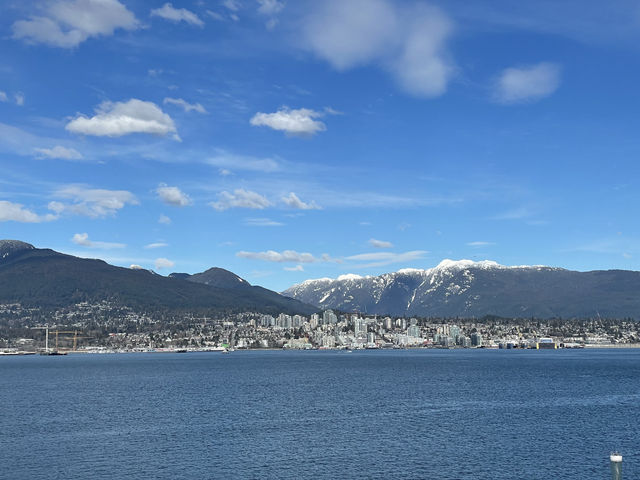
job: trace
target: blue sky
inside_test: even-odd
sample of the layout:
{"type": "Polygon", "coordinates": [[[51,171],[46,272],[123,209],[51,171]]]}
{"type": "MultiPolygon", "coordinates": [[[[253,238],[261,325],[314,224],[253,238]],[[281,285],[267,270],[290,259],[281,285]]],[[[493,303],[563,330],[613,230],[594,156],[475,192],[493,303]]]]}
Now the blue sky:
{"type": "Polygon", "coordinates": [[[279,291],[308,278],[379,274],[407,267],[428,268],[447,258],[490,259],[506,265],[541,264],[577,269],[640,269],[639,166],[640,7],[633,1],[419,1],[360,0],[340,1],[227,0],[223,1],[62,0],[5,1],[0,8],[0,236],[124,266],[137,265],[165,274],[175,271],[194,273],[215,266],[226,268],[253,282],[279,291]]]}

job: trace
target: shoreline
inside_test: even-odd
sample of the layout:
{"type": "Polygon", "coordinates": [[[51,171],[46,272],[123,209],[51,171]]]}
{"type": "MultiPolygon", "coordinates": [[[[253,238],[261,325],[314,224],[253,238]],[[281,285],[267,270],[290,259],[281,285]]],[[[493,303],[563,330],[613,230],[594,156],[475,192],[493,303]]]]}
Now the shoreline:
{"type": "MultiPolygon", "coordinates": [[[[520,351],[537,349],[528,349],[516,348],[512,349],[486,348],[443,348],[420,347],[416,348],[386,348],[364,349],[324,348],[305,349],[277,348],[244,348],[236,349],[232,351],[309,351],[331,352],[376,351],[432,351],[455,350],[482,350],[489,351],[502,350],[509,351],[513,350],[520,351]]],[[[85,355],[133,354],[170,354],[203,353],[222,354],[231,352],[223,352],[219,350],[196,349],[192,350],[188,349],[176,349],[174,350],[114,350],[92,351],[81,350],[71,351],[62,351],[60,356],[80,354],[85,355]]],[[[634,343],[632,344],[589,344],[576,348],[544,349],[553,351],[570,350],[582,350],[629,349],[631,350],[640,349],[640,343],[634,343]]],[[[0,357],[31,356],[46,356],[37,351],[0,351],[0,357]]]]}

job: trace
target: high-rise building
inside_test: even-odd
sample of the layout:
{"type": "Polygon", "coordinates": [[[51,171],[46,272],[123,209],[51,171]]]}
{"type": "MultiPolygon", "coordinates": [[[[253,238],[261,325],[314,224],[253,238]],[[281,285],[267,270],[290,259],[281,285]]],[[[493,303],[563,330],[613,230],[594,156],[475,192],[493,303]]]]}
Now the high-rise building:
{"type": "Polygon", "coordinates": [[[474,346],[479,347],[483,345],[483,339],[481,334],[477,332],[475,332],[471,334],[471,345],[474,346]]]}
{"type": "Polygon", "coordinates": [[[323,324],[333,324],[338,323],[338,321],[337,317],[333,311],[331,310],[325,310],[323,313],[323,324]]]}
{"type": "Polygon", "coordinates": [[[449,329],[449,336],[453,338],[454,343],[458,341],[457,340],[461,333],[461,331],[459,327],[455,325],[451,325],[449,329]]]}
{"type": "Polygon", "coordinates": [[[366,339],[367,329],[367,324],[365,320],[361,318],[357,317],[353,320],[354,322],[354,333],[356,337],[365,337],[366,339]]]}
{"type": "Polygon", "coordinates": [[[415,324],[410,326],[407,329],[407,334],[409,337],[413,337],[417,338],[421,336],[420,328],[416,325],[415,324]]]}

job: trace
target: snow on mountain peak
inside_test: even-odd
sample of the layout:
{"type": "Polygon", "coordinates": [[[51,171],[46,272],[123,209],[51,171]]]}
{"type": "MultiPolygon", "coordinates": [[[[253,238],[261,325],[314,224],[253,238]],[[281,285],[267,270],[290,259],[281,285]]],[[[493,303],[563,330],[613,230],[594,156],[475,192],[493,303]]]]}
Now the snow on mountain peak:
{"type": "Polygon", "coordinates": [[[345,274],[338,276],[337,281],[345,281],[358,280],[363,278],[362,276],[355,274],[345,274]]]}
{"type": "Polygon", "coordinates": [[[497,268],[506,268],[494,261],[486,260],[476,262],[471,260],[465,259],[458,260],[444,259],[432,270],[456,270],[470,268],[480,268],[484,269],[497,268]]]}

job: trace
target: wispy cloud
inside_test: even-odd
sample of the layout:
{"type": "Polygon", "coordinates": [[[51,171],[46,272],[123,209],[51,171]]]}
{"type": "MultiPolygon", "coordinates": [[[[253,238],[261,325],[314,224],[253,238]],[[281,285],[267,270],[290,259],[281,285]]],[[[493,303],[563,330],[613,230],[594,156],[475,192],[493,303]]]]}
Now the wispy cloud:
{"type": "Polygon", "coordinates": [[[49,203],[48,208],[58,214],[67,213],[73,214],[82,215],[94,218],[112,216],[127,205],[137,205],[139,203],[135,195],[128,191],[120,190],[92,189],[81,185],[69,185],[54,192],[54,197],[72,201],[68,203],[57,201],[53,201],[49,203]]]}
{"type": "Polygon", "coordinates": [[[36,148],[34,149],[37,154],[39,158],[59,159],[68,160],[79,160],[83,158],[82,154],[73,148],[69,148],[58,145],[51,148],[36,148]]]}
{"type": "Polygon", "coordinates": [[[287,250],[280,252],[269,250],[268,251],[258,252],[240,251],[236,253],[237,257],[249,259],[260,260],[268,262],[283,263],[296,263],[300,264],[322,262],[328,262],[332,260],[328,254],[324,254],[319,257],[317,257],[310,253],[303,253],[292,250],[287,250]]]}
{"type": "Polygon", "coordinates": [[[556,91],[560,84],[560,67],[556,64],[544,62],[535,65],[507,68],[500,75],[494,87],[494,99],[500,103],[507,104],[523,103],[535,101],[551,95],[556,91]]]}
{"type": "Polygon", "coordinates": [[[150,15],[160,17],[164,19],[176,22],[184,22],[194,26],[203,27],[205,23],[193,12],[183,8],[174,8],[172,3],[165,3],[161,8],[153,9],[151,10],[150,15]]]}
{"type": "Polygon", "coordinates": [[[262,15],[267,17],[266,25],[267,29],[272,30],[278,24],[277,14],[284,8],[285,4],[278,0],[257,0],[258,4],[259,4],[258,13],[262,15]]]}
{"type": "Polygon", "coordinates": [[[248,226],[265,227],[279,226],[283,226],[286,224],[267,218],[246,218],[243,223],[248,226]]]}
{"type": "Polygon", "coordinates": [[[82,246],[89,248],[104,249],[121,249],[126,247],[126,245],[122,243],[107,242],[99,241],[92,241],[87,233],[75,233],[71,240],[74,244],[82,246]]]}
{"type": "Polygon", "coordinates": [[[184,109],[185,112],[195,111],[204,114],[208,113],[204,107],[199,103],[191,104],[181,98],[172,98],[168,97],[163,99],[163,104],[170,104],[178,106],[184,109]]]}
{"type": "Polygon", "coordinates": [[[380,252],[359,254],[345,257],[345,260],[355,262],[366,262],[366,263],[354,265],[357,268],[366,268],[384,266],[392,264],[401,263],[413,262],[424,258],[430,252],[421,250],[416,250],[401,253],[389,252],[380,252]]]}
{"type": "Polygon", "coordinates": [[[155,243],[151,243],[144,246],[145,249],[154,249],[166,247],[168,246],[168,244],[163,242],[157,242],[155,243]]]}
{"type": "Polygon", "coordinates": [[[474,242],[469,242],[465,245],[473,247],[478,247],[491,246],[496,244],[494,242],[478,241],[472,241],[474,242]]]}
{"type": "Polygon", "coordinates": [[[294,209],[305,210],[318,210],[322,208],[313,201],[309,202],[303,202],[294,192],[290,192],[288,196],[283,196],[281,199],[287,206],[294,209]]]}
{"type": "Polygon", "coordinates": [[[497,214],[489,219],[496,220],[519,220],[527,218],[532,216],[533,212],[529,208],[525,207],[521,207],[513,209],[497,214]]]}
{"type": "Polygon", "coordinates": [[[233,154],[227,151],[218,149],[215,156],[209,158],[205,161],[211,165],[225,169],[228,171],[235,170],[239,170],[261,172],[273,172],[279,170],[280,166],[279,162],[275,159],[267,157],[264,158],[249,156],[233,154]]]}
{"type": "Polygon", "coordinates": [[[169,225],[172,223],[171,218],[163,214],[161,214],[158,220],[158,223],[165,225],[169,225]]]}
{"type": "Polygon", "coordinates": [[[303,265],[299,264],[292,267],[284,267],[284,270],[287,271],[296,272],[300,272],[304,271],[304,269],[303,265]]]}
{"type": "Polygon", "coordinates": [[[393,246],[392,242],[379,240],[372,238],[368,241],[369,245],[370,245],[376,248],[392,248],[393,246]]]}

